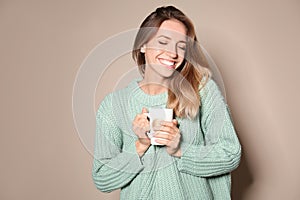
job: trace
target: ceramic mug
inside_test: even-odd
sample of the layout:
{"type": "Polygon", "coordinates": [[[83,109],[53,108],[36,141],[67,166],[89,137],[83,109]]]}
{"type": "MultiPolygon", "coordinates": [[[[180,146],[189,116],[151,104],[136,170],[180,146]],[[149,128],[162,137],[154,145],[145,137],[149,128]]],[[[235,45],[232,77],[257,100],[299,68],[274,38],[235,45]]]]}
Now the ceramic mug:
{"type": "MultiPolygon", "coordinates": [[[[161,121],[167,121],[171,122],[173,119],[173,109],[163,108],[149,108],[149,113],[145,113],[145,115],[147,115],[150,121],[150,130],[147,134],[148,136],[151,140],[151,144],[154,145],[163,145],[158,143],[154,140],[157,139],[153,136],[154,134],[154,127],[159,128],[161,121]]],[[[163,133],[162,131],[161,133],[163,133]]],[[[163,140],[162,138],[161,140],[163,140]]]]}

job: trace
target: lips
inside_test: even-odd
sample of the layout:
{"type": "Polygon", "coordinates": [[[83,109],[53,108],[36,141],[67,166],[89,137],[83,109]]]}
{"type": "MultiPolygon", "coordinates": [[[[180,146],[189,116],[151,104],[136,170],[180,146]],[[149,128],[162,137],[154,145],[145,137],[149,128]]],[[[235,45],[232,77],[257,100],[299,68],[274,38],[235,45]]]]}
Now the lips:
{"type": "Polygon", "coordinates": [[[170,69],[175,69],[176,66],[176,62],[175,61],[161,58],[158,59],[160,63],[170,69]]]}

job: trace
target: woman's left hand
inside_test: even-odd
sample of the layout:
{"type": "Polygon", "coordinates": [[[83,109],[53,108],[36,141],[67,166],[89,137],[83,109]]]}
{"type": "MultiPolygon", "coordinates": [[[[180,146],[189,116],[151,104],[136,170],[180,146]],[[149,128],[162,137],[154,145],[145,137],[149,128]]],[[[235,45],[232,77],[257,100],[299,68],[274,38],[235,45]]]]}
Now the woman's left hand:
{"type": "Polygon", "coordinates": [[[166,145],[166,147],[167,153],[173,156],[177,157],[181,157],[180,144],[181,135],[180,132],[179,128],[177,126],[178,123],[175,119],[171,121],[173,122],[163,121],[162,121],[158,127],[154,127],[155,135],[154,133],[155,140],[156,142],[161,144],[166,145]]]}

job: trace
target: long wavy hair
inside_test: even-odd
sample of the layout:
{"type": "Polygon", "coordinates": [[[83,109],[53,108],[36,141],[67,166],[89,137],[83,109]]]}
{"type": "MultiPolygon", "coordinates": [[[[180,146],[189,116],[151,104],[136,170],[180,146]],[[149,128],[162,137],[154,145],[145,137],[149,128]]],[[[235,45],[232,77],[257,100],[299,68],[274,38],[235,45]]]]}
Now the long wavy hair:
{"type": "Polygon", "coordinates": [[[145,44],[154,37],[162,23],[166,20],[170,20],[174,19],[183,23],[186,28],[187,41],[185,55],[183,62],[175,71],[171,78],[168,90],[168,96],[167,107],[173,109],[176,116],[184,118],[186,117],[192,119],[197,116],[201,102],[199,91],[207,82],[211,76],[211,72],[208,68],[208,63],[202,51],[196,36],[195,29],[190,19],[180,10],[172,6],[158,8],[148,16],[145,19],[142,23],[135,39],[132,54],[133,59],[135,60],[139,68],[140,73],[144,78],[145,68],[145,55],[140,51],[143,45],[145,44]]]}

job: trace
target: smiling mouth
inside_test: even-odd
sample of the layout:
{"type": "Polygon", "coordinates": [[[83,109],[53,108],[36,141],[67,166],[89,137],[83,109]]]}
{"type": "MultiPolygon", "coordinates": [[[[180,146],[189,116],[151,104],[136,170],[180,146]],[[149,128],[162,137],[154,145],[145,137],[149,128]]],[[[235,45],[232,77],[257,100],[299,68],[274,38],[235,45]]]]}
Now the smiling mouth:
{"type": "Polygon", "coordinates": [[[174,61],[160,58],[158,59],[161,64],[170,69],[175,69],[176,65],[176,62],[174,61]]]}

